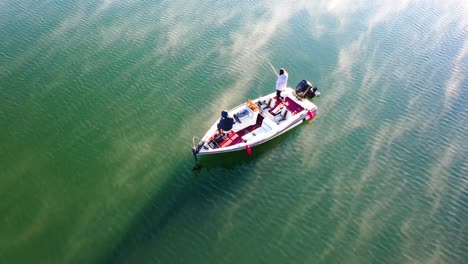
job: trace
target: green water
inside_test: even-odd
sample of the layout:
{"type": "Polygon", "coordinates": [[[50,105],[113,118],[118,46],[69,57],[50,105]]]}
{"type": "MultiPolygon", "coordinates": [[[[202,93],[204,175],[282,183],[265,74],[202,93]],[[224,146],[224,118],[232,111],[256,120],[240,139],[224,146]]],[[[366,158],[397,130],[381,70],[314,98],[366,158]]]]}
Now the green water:
{"type": "Polygon", "coordinates": [[[464,263],[468,258],[468,150],[468,28],[466,0],[437,1],[235,1],[4,1],[0,3],[0,263],[464,263]],[[322,96],[313,100],[320,110],[313,122],[305,124],[266,145],[254,148],[252,157],[242,153],[201,158],[202,170],[192,171],[194,163],[190,148],[193,135],[201,137],[218,117],[221,110],[274,91],[275,77],[271,65],[276,69],[283,67],[289,71],[289,87],[306,78],[319,86],[322,96]]]}

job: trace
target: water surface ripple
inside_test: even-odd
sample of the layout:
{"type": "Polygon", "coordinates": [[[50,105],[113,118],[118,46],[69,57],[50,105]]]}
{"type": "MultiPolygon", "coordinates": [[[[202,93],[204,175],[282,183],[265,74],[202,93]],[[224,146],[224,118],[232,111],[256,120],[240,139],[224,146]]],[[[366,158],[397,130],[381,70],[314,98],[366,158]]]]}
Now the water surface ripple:
{"type": "Polygon", "coordinates": [[[435,1],[429,4],[423,1],[359,1],[350,5],[349,1],[212,1],[204,3],[185,1],[70,1],[40,2],[28,0],[0,2],[0,180],[0,263],[413,263],[465,263],[467,258],[468,180],[467,128],[468,124],[468,22],[465,15],[468,5],[462,0],[435,1]],[[322,96],[313,100],[319,106],[319,116],[261,147],[254,147],[252,157],[243,152],[203,158],[201,171],[191,171],[194,163],[190,150],[192,136],[200,137],[219,116],[220,111],[237,105],[246,99],[273,92],[276,78],[273,71],[285,66],[289,73],[289,86],[293,87],[304,78],[319,86],[322,96]]]}

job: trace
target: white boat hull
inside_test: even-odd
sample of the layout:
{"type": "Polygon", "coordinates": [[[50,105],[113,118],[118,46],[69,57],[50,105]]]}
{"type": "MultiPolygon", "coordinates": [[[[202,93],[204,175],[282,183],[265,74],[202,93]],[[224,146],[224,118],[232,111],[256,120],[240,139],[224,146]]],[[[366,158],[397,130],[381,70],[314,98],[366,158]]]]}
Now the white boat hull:
{"type": "Polygon", "coordinates": [[[218,130],[217,126],[219,119],[214,123],[201,139],[197,146],[194,146],[194,155],[207,155],[231,152],[249,149],[254,146],[260,145],[281,135],[299,125],[303,122],[313,118],[317,112],[317,106],[310,101],[296,96],[293,89],[288,88],[285,94],[287,94],[281,102],[277,102],[276,97],[276,92],[258,98],[235,107],[228,111],[230,117],[237,115],[238,117],[232,129],[224,139],[218,136],[218,130]]]}

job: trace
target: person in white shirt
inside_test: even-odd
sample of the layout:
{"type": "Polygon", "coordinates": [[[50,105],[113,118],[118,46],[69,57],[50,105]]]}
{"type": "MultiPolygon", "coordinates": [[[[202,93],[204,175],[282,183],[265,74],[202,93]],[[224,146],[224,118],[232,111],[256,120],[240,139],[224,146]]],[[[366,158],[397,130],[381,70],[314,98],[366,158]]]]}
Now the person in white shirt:
{"type": "Polygon", "coordinates": [[[287,89],[288,74],[287,72],[284,68],[280,68],[279,73],[279,75],[276,82],[277,100],[280,101],[281,101],[281,92],[287,89]]]}

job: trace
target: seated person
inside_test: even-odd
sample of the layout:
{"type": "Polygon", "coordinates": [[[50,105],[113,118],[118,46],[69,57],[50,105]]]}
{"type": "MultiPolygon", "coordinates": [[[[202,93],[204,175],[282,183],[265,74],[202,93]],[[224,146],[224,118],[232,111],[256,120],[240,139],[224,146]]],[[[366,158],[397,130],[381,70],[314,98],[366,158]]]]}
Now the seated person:
{"type": "Polygon", "coordinates": [[[222,134],[224,130],[226,132],[231,130],[233,126],[234,122],[234,120],[233,118],[228,116],[228,112],[226,111],[222,111],[221,114],[221,118],[218,124],[217,125],[219,134],[222,134]]]}

